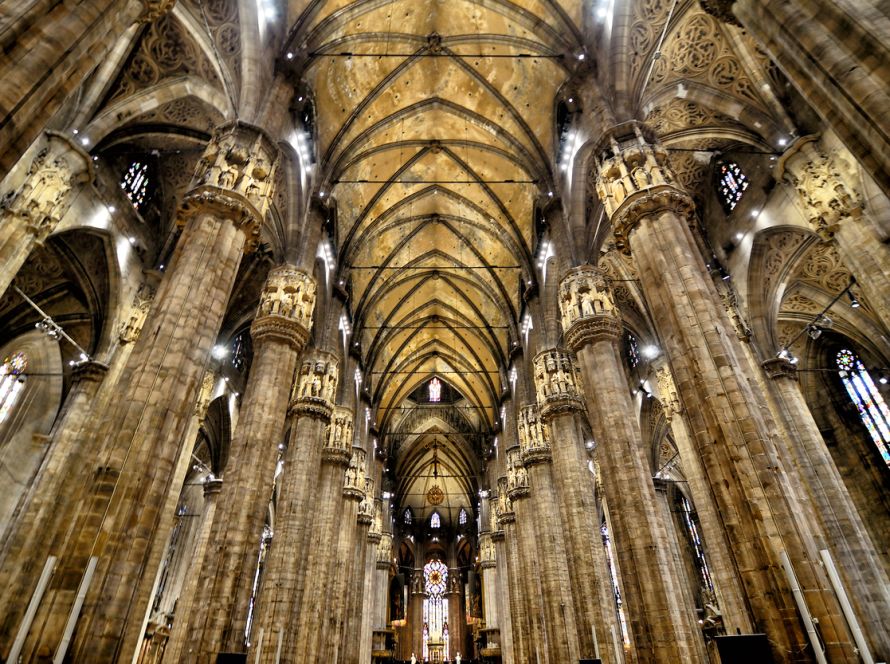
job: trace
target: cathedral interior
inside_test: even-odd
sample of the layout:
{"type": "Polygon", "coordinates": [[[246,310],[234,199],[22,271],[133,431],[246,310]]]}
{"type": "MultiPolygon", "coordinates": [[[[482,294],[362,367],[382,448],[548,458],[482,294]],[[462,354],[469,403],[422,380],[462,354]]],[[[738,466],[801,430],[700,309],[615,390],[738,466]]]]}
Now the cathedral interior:
{"type": "Polygon", "coordinates": [[[8,663],[381,664],[400,662],[539,664],[873,664],[890,660],[890,11],[877,0],[0,0],[0,578],[0,659],[8,663]]]}

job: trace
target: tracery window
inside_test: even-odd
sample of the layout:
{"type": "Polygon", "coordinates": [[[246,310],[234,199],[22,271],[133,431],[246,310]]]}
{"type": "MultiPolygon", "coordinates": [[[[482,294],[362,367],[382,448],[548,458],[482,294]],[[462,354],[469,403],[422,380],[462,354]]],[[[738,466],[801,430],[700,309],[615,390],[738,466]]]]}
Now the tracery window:
{"type": "Polygon", "coordinates": [[[411,525],[413,520],[413,516],[410,508],[406,508],[403,514],[403,522],[407,525],[411,525]]]}
{"type": "Polygon", "coordinates": [[[429,402],[434,403],[441,401],[442,385],[438,378],[434,377],[429,383],[429,402]]]}
{"type": "Polygon", "coordinates": [[[688,535],[694,551],[696,565],[699,571],[702,583],[706,589],[713,592],[713,583],[710,571],[705,557],[702,543],[698,532],[698,528],[695,521],[692,508],[686,497],[681,494],[679,499],[681,510],[688,535]]]}
{"type": "Polygon", "coordinates": [[[465,509],[461,508],[459,512],[458,518],[458,522],[460,526],[466,525],[468,519],[468,515],[465,509]]]}
{"type": "Polygon", "coordinates": [[[258,557],[256,566],[248,608],[248,613],[244,636],[245,643],[250,646],[250,638],[255,617],[256,602],[262,576],[265,565],[265,559],[272,541],[273,535],[273,531],[269,524],[265,524],[261,538],[258,557]]]}
{"type": "Polygon", "coordinates": [[[120,185],[126,195],[135,208],[141,212],[146,202],[149,182],[148,163],[141,161],[133,161],[121,180],[120,185]]]}
{"type": "Polygon", "coordinates": [[[430,519],[430,527],[433,529],[439,529],[441,526],[441,521],[440,516],[438,512],[433,512],[433,513],[430,519]]]}
{"type": "Polygon", "coordinates": [[[748,178],[737,163],[733,162],[726,162],[719,165],[717,190],[718,196],[724,208],[727,213],[732,212],[742,197],[749,184],[748,178]]]}
{"type": "Polygon", "coordinates": [[[842,349],[835,356],[841,379],[851,399],[856,406],[860,417],[878,449],[885,463],[890,467],[890,410],[865,367],[857,356],[848,349],[842,349]]]}
{"type": "Polygon", "coordinates": [[[628,364],[631,368],[635,368],[640,362],[640,355],[637,338],[629,332],[625,332],[625,351],[628,364]]]}
{"type": "Polygon", "coordinates": [[[430,646],[442,647],[442,661],[447,661],[449,657],[448,617],[448,602],[443,599],[447,587],[448,575],[448,567],[439,560],[432,560],[423,567],[425,597],[423,601],[423,660],[428,661],[430,654],[430,646]]]}
{"type": "Polygon", "coordinates": [[[25,386],[25,374],[28,364],[28,358],[22,351],[5,358],[0,368],[0,423],[4,422],[9,416],[17,402],[25,386]]]}
{"type": "Polygon", "coordinates": [[[629,637],[626,623],[622,595],[617,580],[616,569],[609,531],[606,523],[604,519],[601,526],[601,532],[603,545],[605,549],[607,566],[612,585],[618,619],[623,641],[626,646],[629,646],[629,637]]]}

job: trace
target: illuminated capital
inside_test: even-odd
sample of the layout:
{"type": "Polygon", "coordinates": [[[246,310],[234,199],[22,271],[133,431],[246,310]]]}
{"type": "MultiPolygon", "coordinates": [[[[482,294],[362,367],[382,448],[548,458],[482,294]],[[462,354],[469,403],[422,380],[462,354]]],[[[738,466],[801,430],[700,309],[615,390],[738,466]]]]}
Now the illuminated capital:
{"type": "Polygon", "coordinates": [[[250,252],[257,246],[263,221],[270,207],[275,173],[279,160],[279,150],[274,141],[262,130],[241,122],[236,122],[217,128],[197,165],[193,187],[184,199],[179,221],[183,225],[191,216],[206,213],[225,218],[242,227],[247,235],[245,252],[250,252]]]}
{"type": "Polygon", "coordinates": [[[551,462],[552,457],[549,426],[540,415],[537,404],[532,404],[521,407],[518,428],[519,447],[522,463],[526,465],[551,462]]]}
{"type": "MultiPolygon", "coordinates": [[[[329,422],[334,409],[333,399],[336,392],[338,376],[338,360],[333,354],[317,350],[302,361],[297,381],[293,390],[290,407],[291,412],[301,416],[315,417],[329,422]]],[[[347,460],[351,455],[352,438],[351,434],[352,420],[350,419],[349,437],[339,441],[337,445],[343,445],[347,451],[347,460]]],[[[339,430],[341,437],[345,433],[342,426],[339,430]]]]}
{"type": "Polygon", "coordinates": [[[251,328],[251,334],[255,340],[270,338],[283,339],[299,352],[305,346],[310,334],[316,297],[316,282],[309,274],[290,265],[282,265],[271,270],[262,291],[256,317],[251,328]]]}
{"type": "Polygon", "coordinates": [[[562,414],[583,409],[580,370],[577,365],[573,354],[559,349],[550,349],[539,353],[534,359],[534,377],[536,388],[537,400],[542,416],[546,419],[562,414]]]}
{"type": "Polygon", "coordinates": [[[619,338],[622,331],[620,312],[616,305],[606,277],[601,271],[589,264],[573,268],[560,283],[559,300],[561,318],[566,344],[576,352],[588,344],[603,338],[611,340],[619,338]]]}

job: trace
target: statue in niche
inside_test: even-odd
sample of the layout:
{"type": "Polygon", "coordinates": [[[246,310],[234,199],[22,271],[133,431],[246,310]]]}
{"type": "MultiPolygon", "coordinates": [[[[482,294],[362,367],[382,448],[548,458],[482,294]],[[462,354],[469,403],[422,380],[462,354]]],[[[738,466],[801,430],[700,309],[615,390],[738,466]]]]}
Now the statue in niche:
{"type": "Polygon", "coordinates": [[[594,305],[592,295],[589,288],[579,292],[580,306],[580,313],[582,317],[589,316],[593,316],[595,313],[594,305]]]}
{"type": "Polygon", "coordinates": [[[317,374],[313,378],[311,385],[311,396],[316,397],[320,396],[321,390],[321,383],[317,374]]]}

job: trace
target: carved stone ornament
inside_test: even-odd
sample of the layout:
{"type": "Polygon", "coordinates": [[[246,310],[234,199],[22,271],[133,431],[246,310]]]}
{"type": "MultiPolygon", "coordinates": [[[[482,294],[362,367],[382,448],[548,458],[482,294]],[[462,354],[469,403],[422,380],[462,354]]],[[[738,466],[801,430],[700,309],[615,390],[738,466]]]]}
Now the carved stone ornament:
{"type": "Polygon", "coordinates": [[[496,567],[497,563],[496,558],[496,550],[491,535],[487,533],[482,533],[479,538],[479,558],[481,569],[488,569],[496,567]]]}
{"type": "Polygon", "coordinates": [[[365,453],[363,449],[353,446],[353,425],[354,415],[353,410],[342,406],[335,406],[332,411],[332,415],[327,430],[327,437],[322,452],[323,459],[332,463],[348,464],[346,486],[352,486],[357,492],[356,497],[360,497],[363,490],[363,482],[365,462],[365,453]],[[350,472],[354,469],[354,475],[350,478],[350,472]]]}
{"type": "Polygon", "coordinates": [[[177,0],[143,0],[143,11],[138,20],[141,23],[151,23],[163,16],[172,9],[177,0]]]}
{"type": "MultiPolygon", "coordinates": [[[[312,416],[329,422],[334,407],[333,401],[338,379],[338,360],[333,354],[317,350],[303,360],[291,399],[290,411],[302,416],[312,416]]],[[[338,439],[338,445],[345,445],[345,449],[349,450],[347,457],[351,456],[351,448],[352,442],[350,429],[350,436],[344,441],[338,439]]],[[[344,433],[341,427],[340,436],[344,433]]]]}
{"type": "Polygon", "coordinates": [[[279,151],[274,141],[258,128],[238,121],[217,129],[198,162],[192,190],[185,197],[178,222],[184,225],[191,216],[204,213],[214,214],[230,220],[237,225],[243,226],[247,236],[245,252],[250,252],[258,245],[263,220],[271,205],[273,182],[279,159],[279,151]]]}
{"type": "Polygon", "coordinates": [[[798,380],[798,374],[797,367],[787,359],[778,357],[764,361],[761,365],[769,378],[776,380],[783,378],[787,378],[794,381],[798,380]]]}
{"type": "Polygon", "coordinates": [[[777,166],[777,174],[782,175],[796,189],[803,212],[813,230],[825,240],[830,240],[844,221],[861,217],[863,205],[862,198],[855,186],[856,175],[851,162],[836,154],[829,155],[816,136],[806,136],[797,139],[782,156],[777,166]]]}
{"type": "Polygon", "coordinates": [[[372,518],[367,535],[368,542],[375,545],[380,542],[382,535],[382,505],[381,501],[374,498],[374,484],[372,478],[366,478],[371,482],[370,486],[366,484],[365,500],[369,500],[371,504],[372,518]]]}
{"type": "Polygon", "coordinates": [[[580,369],[577,365],[573,354],[560,349],[550,349],[539,353],[534,359],[534,377],[536,388],[537,401],[543,418],[548,419],[557,415],[583,409],[580,369]]]}
{"type": "Polygon", "coordinates": [[[684,218],[690,217],[694,210],[694,203],[677,179],[670,167],[668,154],[665,148],[653,140],[647,140],[639,123],[633,121],[615,126],[604,136],[595,152],[596,158],[595,189],[611,221],[617,246],[624,251],[630,251],[629,235],[641,218],[658,214],[664,211],[671,211],[684,218]]]}
{"type": "MultiPolygon", "coordinates": [[[[348,464],[344,474],[344,478],[343,495],[348,498],[352,498],[360,500],[365,497],[365,466],[366,454],[363,448],[357,447],[353,447],[351,456],[347,462],[348,464]]],[[[329,460],[341,461],[342,457],[335,452],[333,457],[324,456],[329,460]]],[[[333,451],[335,449],[326,446],[324,452],[333,451]]],[[[335,410],[334,421],[336,420],[338,415],[335,410]]]]}
{"type": "Polygon", "coordinates": [[[11,217],[21,219],[38,242],[43,242],[55,229],[70,206],[70,193],[74,185],[88,181],[93,176],[89,156],[63,136],[48,132],[44,144],[33,159],[20,185],[5,194],[0,202],[0,226],[5,226],[5,220],[11,217]]]}
{"type": "Polygon", "coordinates": [[[383,532],[377,545],[376,554],[376,569],[389,569],[391,563],[392,537],[390,533],[383,532]]]}
{"type": "Polygon", "coordinates": [[[363,495],[358,507],[357,514],[357,522],[361,525],[366,525],[371,526],[374,520],[375,512],[374,487],[374,480],[369,477],[364,477],[364,490],[363,495]]]}
{"type": "Polygon", "coordinates": [[[137,340],[146,320],[152,302],[156,293],[156,288],[146,283],[142,283],[139,287],[132,301],[127,319],[121,324],[119,336],[122,344],[131,343],[137,340]]]}
{"type": "Polygon", "coordinates": [[[493,541],[503,541],[504,534],[498,516],[498,496],[493,493],[488,499],[489,511],[488,509],[489,528],[493,541]]]}
{"type": "Polygon", "coordinates": [[[299,352],[305,346],[310,334],[316,297],[316,282],[309,274],[290,265],[282,265],[271,270],[262,291],[256,317],[251,328],[252,337],[256,340],[273,337],[284,340],[299,352]]]}
{"type": "Polygon", "coordinates": [[[722,21],[729,24],[741,27],[741,24],[732,12],[732,8],[736,0],[700,0],[700,4],[703,10],[722,21]]]}
{"type": "Polygon", "coordinates": [[[674,415],[680,413],[682,409],[676,387],[670,369],[666,366],[662,366],[656,369],[656,379],[659,399],[664,407],[664,414],[667,421],[670,422],[674,415]]]}
{"type": "Polygon", "coordinates": [[[76,364],[72,372],[72,379],[76,382],[87,382],[100,383],[108,373],[108,366],[100,362],[91,360],[76,364]]]}
{"type": "Polygon", "coordinates": [[[517,446],[506,451],[507,461],[507,482],[506,487],[508,498],[512,501],[528,496],[530,491],[530,487],[528,473],[526,468],[522,462],[520,450],[517,446]]]}
{"type": "Polygon", "coordinates": [[[204,373],[198,398],[195,405],[195,414],[199,422],[203,422],[213,396],[214,387],[218,377],[216,373],[208,370],[204,373]]]}
{"type": "Polygon", "coordinates": [[[550,462],[552,458],[549,426],[541,417],[536,404],[523,406],[520,410],[520,416],[518,426],[518,436],[522,462],[526,464],[533,464],[550,462]]]}
{"type": "Polygon", "coordinates": [[[615,303],[614,297],[605,274],[591,265],[583,265],[572,269],[560,283],[559,302],[562,323],[566,344],[576,352],[586,345],[602,338],[612,340],[620,338],[622,330],[620,312],[615,303]]]}
{"type": "Polygon", "coordinates": [[[508,493],[508,477],[502,477],[498,479],[498,491],[497,502],[495,508],[495,513],[499,524],[502,529],[504,524],[515,522],[515,514],[513,506],[513,502],[508,493]]]}

